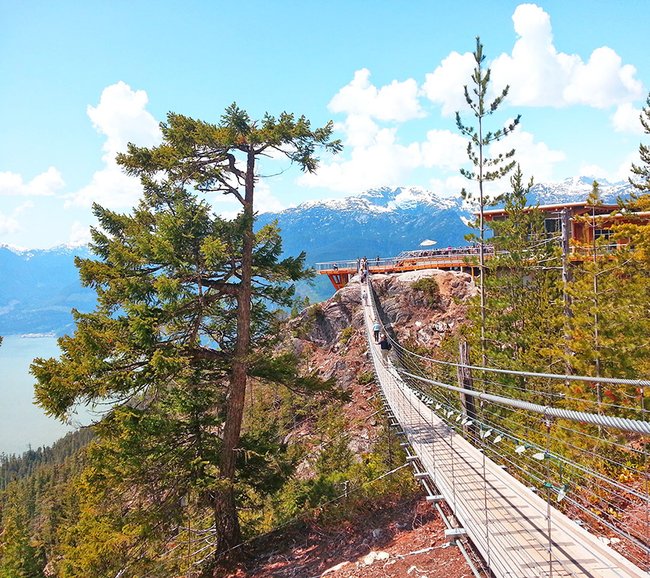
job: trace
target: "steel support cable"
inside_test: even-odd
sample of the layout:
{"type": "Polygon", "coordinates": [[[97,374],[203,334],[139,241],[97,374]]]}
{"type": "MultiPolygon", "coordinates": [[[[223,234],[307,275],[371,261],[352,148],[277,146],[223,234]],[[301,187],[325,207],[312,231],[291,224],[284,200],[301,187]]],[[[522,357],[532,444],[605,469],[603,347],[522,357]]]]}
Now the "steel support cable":
{"type": "Polygon", "coordinates": [[[535,377],[565,381],[578,381],[589,382],[598,381],[602,383],[625,385],[630,385],[640,387],[650,386],[650,380],[644,379],[615,378],[558,374],[535,372],[530,372],[478,366],[440,360],[426,357],[402,348],[410,354],[415,357],[433,362],[437,364],[459,367],[481,371],[528,377],[535,377]]]}
{"type": "MultiPolygon", "coordinates": [[[[583,403],[588,400],[550,394],[542,391],[534,390],[527,388],[522,388],[520,391],[543,397],[550,397],[550,401],[575,401],[583,403]]],[[[410,368],[414,368],[412,372],[408,372],[410,375],[425,379],[430,379],[427,375],[422,375],[422,371],[421,367],[410,362],[403,364],[410,368]]],[[[485,384],[507,388],[507,385],[496,381],[475,378],[475,382],[478,381],[485,384]]],[[[638,411],[634,408],[612,404],[606,404],[607,408],[616,409],[638,411]]],[[[632,420],[643,424],[650,424],[645,420],[632,420]]],[[[449,364],[461,367],[469,367],[469,366],[457,364],[449,364]]],[[[629,418],[620,418],[616,417],[613,419],[631,419],[629,418]]],[[[396,348],[403,349],[396,343],[396,348]]],[[[587,414],[594,412],[582,412],[587,414]]],[[[436,380],[435,384],[441,383],[436,380]]],[[[512,399],[510,398],[504,397],[504,399],[512,399]]],[[[592,405],[596,405],[595,400],[592,405]]],[[[576,422],[581,420],[572,420],[576,422]]]]}
{"type": "Polygon", "coordinates": [[[650,422],[602,415],[550,407],[495,395],[454,386],[409,373],[404,374],[410,377],[440,387],[475,397],[481,400],[489,401],[548,416],[605,427],[609,427],[643,435],[650,435],[650,422]]]}
{"type": "MultiPolygon", "coordinates": [[[[452,481],[452,487],[449,489],[449,483],[445,484],[444,480],[440,480],[441,485],[446,488],[453,493],[456,489],[469,495],[475,492],[476,488],[467,485],[462,478],[458,478],[453,473],[453,469],[455,462],[455,458],[458,453],[453,447],[453,436],[450,436],[452,441],[444,440],[451,451],[452,481]]],[[[500,523],[494,522],[492,526],[493,531],[503,531],[503,536],[506,536],[513,549],[517,549],[517,543],[509,539],[511,528],[504,526],[500,523]]],[[[433,420],[434,412],[419,400],[417,401],[413,400],[408,403],[417,408],[426,408],[433,420]]],[[[393,385],[398,390],[399,396],[405,400],[413,395],[413,392],[405,391],[399,384],[393,385]]],[[[426,418],[419,409],[416,409],[417,413],[425,423],[428,423],[426,418]]],[[[531,564],[536,561],[530,556],[528,560],[531,564]]],[[[455,511],[459,512],[459,507],[456,503],[455,511]]],[[[529,543],[533,546],[538,542],[532,541],[529,543]]],[[[464,515],[471,515],[470,511],[466,511],[464,515]]],[[[406,425],[415,427],[415,424],[411,423],[406,425]]],[[[481,473],[475,470],[478,475],[481,473]]],[[[453,431],[450,427],[448,431],[453,431]]],[[[415,441],[411,439],[411,444],[415,441]]],[[[528,555],[527,551],[524,555],[528,555]]],[[[508,569],[504,566],[504,570],[508,569]]]]}
{"type": "MultiPolygon", "coordinates": [[[[448,386],[447,384],[443,384],[439,382],[435,382],[434,380],[423,380],[421,376],[410,374],[417,381],[423,381],[431,383],[434,385],[440,385],[446,388],[450,389],[454,391],[461,391],[460,388],[456,388],[452,386],[448,386]]],[[[545,415],[549,415],[550,412],[543,406],[538,406],[542,410],[539,412],[545,415]]],[[[620,533],[616,527],[608,523],[606,525],[618,533],[620,533]]],[[[576,416],[580,416],[586,412],[571,412],[576,416]]],[[[528,409],[528,405],[536,406],[536,404],[524,404],[524,409],[528,409]]],[[[554,374],[536,374],[545,377],[554,374]]],[[[628,536],[633,542],[635,541],[633,536],[628,536]]],[[[592,378],[586,378],[587,380],[592,381],[592,378]]],[[[448,364],[457,366],[461,364],[448,364]]],[[[634,384],[638,384],[639,382],[635,380],[634,384]]],[[[510,400],[510,398],[503,398],[506,400],[510,400]]],[[[645,424],[647,422],[640,422],[641,424],[645,424]]],[[[498,399],[500,396],[493,396],[498,399]]],[[[518,373],[526,373],[524,372],[515,372],[518,373]]],[[[453,409],[457,412],[459,410],[453,409]]],[[[615,380],[618,381],[624,381],[622,380],[615,380]]],[[[517,401],[516,399],[511,401],[517,401]]],[[[582,421],[581,419],[576,421],[582,421]]],[[[564,377],[563,375],[559,377],[564,377]]],[[[505,405],[510,405],[509,403],[505,405]]],[[[599,519],[596,517],[597,521],[599,519]]],[[[624,531],[623,535],[626,533],[624,531]]]]}
{"type": "MultiPolygon", "coordinates": [[[[632,490],[622,486],[614,481],[599,475],[594,472],[581,467],[576,464],[572,464],[575,466],[588,474],[598,478],[604,482],[619,488],[628,494],[634,494],[643,499],[647,501],[647,497],[643,496],[632,490]]],[[[630,533],[609,523],[608,522],[607,526],[621,536],[638,545],[639,545],[639,541],[630,533]]],[[[600,496],[593,495],[599,499],[601,503],[607,504],[611,507],[616,508],[616,504],[600,496]]],[[[530,468],[526,470],[520,465],[512,463],[517,469],[521,469],[523,473],[529,476],[531,475],[530,468]]],[[[568,464],[572,463],[565,460],[560,456],[556,456],[558,460],[561,460],[568,464]]],[[[533,476],[538,482],[542,482],[544,479],[533,476]]],[[[597,519],[600,519],[595,516],[591,516],[597,519]]],[[[509,462],[512,460],[505,460],[509,462]]]]}
{"type": "MultiPolygon", "coordinates": [[[[520,388],[515,388],[517,391],[529,393],[529,394],[544,397],[550,397],[550,401],[559,401],[564,402],[573,400],[585,403],[584,399],[571,398],[564,396],[560,397],[552,394],[548,394],[542,391],[520,388]]],[[[402,361],[405,368],[412,370],[409,373],[428,379],[430,377],[422,374],[423,369],[402,356],[402,361]]],[[[501,383],[489,380],[481,380],[475,377],[475,382],[478,381],[489,384],[493,386],[496,385],[510,389],[512,387],[501,383]]],[[[629,410],[632,408],[617,405],[607,404],[608,408],[629,410]]],[[[399,344],[395,347],[399,349],[399,344]]],[[[643,424],[646,421],[641,420],[643,424]]],[[[585,412],[588,413],[595,413],[593,412],[585,412]]]]}
{"type": "MultiPolygon", "coordinates": [[[[569,461],[557,454],[549,455],[549,459],[555,459],[573,467],[579,470],[584,474],[591,475],[600,481],[618,488],[627,494],[635,496],[647,502],[648,497],[641,494],[630,488],[623,486],[617,482],[601,475],[578,464],[569,461]]],[[[538,483],[543,484],[545,480],[542,472],[538,470],[538,464],[535,462],[529,462],[526,469],[523,464],[518,464],[496,451],[490,453],[495,453],[501,460],[506,462],[522,472],[526,476],[531,477],[538,483]],[[539,474],[537,476],[531,475],[533,471],[539,474]]],[[[626,530],[606,521],[590,512],[590,517],[600,521],[613,531],[641,548],[644,552],[648,552],[648,547],[644,545],[638,538],[626,530]]],[[[618,504],[592,492],[587,492],[596,498],[603,504],[615,510],[617,509],[618,504]]],[[[506,433],[500,432],[504,435],[516,442],[519,442],[513,437],[506,433]]],[[[535,448],[535,444],[529,444],[528,449],[535,448]]],[[[454,423],[450,421],[451,427],[456,427],[454,423]]],[[[548,464],[551,462],[546,459],[543,461],[548,464]]],[[[539,445],[536,449],[542,449],[539,445]]],[[[569,501],[573,503],[574,499],[569,501]]],[[[488,446],[491,451],[492,447],[488,446]]],[[[540,467],[542,462],[539,462],[540,467]]]]}
{"type": "MultiPolygon", "coordinates": [[[[469,487],[461,480],[455,480],[456,484],[459,485],[459,491],[463,491],[470,492],[475,490],[475,488],[469,487]]],[[[493,524],[493,531],[504,531],[506,536],[510,536],[509,531],[511,529],[500,524],[493,524]]],[[[405,400],[404,394],[401,387],[393,383],[394,379],[391,379],[391,389],[397,390],[401,394],[398,399],[405,400]]],[[[508,539],[508,543],[510,543],[512,551],[518,550],[521,546],[516,543],[508,539]]],[[[521,559],[517,560],[511,560],[510,567],[516,567],[521,561],[521,559]]],[[[523,553],[527,556],[530,563],[535,565],[536,561],[532,558],[528,556],[528,552],[523,553]]],[[[507,562],[502,568],[504,572],[508,570],[509,566],[507,562]]],[[[496,559],[493,563],[493,567],[501,566],[501,563],[497,563],[496,559]]],[[[373,348],[373,358],[378,360],[378,356],[373,348]]],[[[395,398],[395,392],[389,392],[388,393],[391,398],[395,398]]],[[[398,402],[399,407],[403,408],[404,404],[398,402]]],[[[384,369],[381,373],[387,374],[384,369]]],[[[535,544],[535,542],[531,542],[531,546],[535,544]]],[[[399,416],[403,419],[403,416],[399,416]]]]}
{"type": "MultiPolygon", "coordinates": [[[[619,489],[620,490],[635,496],[645,501],[650,501],[650,496],[641,493],[637,491],[632,487],[626,486],[612,479],[605,476],[594,470],[567,459],[557,452],[550,452],[549,457],[554,460],[561,462],[565,465],[573,467],[578,470],[583,474],[592,476],[619,489]]],[[[519,442],[521,438],[513,436],[507,432],[504,432],[502,426],[497,426],[487,422],[483,422],[486,427],[493,430],[500,435],[508,438],[514,442],[519,442]]],[[[581,448],[558,438],[552,438],[557,442],[584,455],[591,452],[588,448],[581,448]]],[[[629,470],[632,469],[646,479],[650,474],[639,471],[614,460],[603,458],[609,464],[625,468],[629,470]]],[[[541,446],[533,442],[527,442],[531,449],[535,449],[542,450],[541,446]]],[[[522,424],[516,423],[518,427],[530,430],[534,429],[522,424]]],[[[577,430],[566,428],[566,431],[579,434],[577,430]]],[[[512,421],[507,418],[503,418],[504,421],[512,421]]]]}
{"type": "MultiPolygon", "coordinates": [[[[609,483],[642,499],[649,499],[633,490],[599,474],[593,470],[567,460],[557,453],[553,453],[552,458],[562,461],[567,465],[572,465],[584,473],[597,477],[602,481],[609,483]]],[[[521,436],[513,436],[505,432],[502,424],[496,425],[486,420],[475,420],[487,429],[492,429],[515,442],[521,441],[521,436]]],[[[587,452],[587,449],[580,448],[566,441],[556,438],[552,438],[557,442],[569,447],[581,453],[587,452]]],[[[537,430],[524,424],[513,422],[517,427],[537,433],[537,430]]],[[[619,466],[626,467],[625,464],[610,459],[606,459],[607,462],[619,466]]],[[[582,432],[569,428],[562,428],[579,436],[582,432]]],[[[543,450],[540,445],[528,442],[528,446],[543,450]]],[[[498,416],[502,422],[508,422],[513,421],[506,417],[498,416]]],[[[455,408],[450,408],[454,413],[459,414],[459,410],[455,408]]],[[[417,392],[418,391],[429,398],[427,394],[416,388],[417,392]]],[[[454,425],[450,419],[440,418],[454,425]]],[[[638,451],[638,453],[645,455],[645,452],[638,451]]]]}
{"type": "MultiPolygon", "coordinates": [[[[449,436],[451,441],[445,440],[451,452],[452,483],[449,489],[449,483],[445,484],[441,479],[442,487],[453,493],[456,490],[466,495],[472,495],[476,493],[476,487],[470,485],[461,477],[455,476],[454,469],[457,457],[466,463],[476,474],[479,478],[484,480],[484,487],[487,487],[487,482],[490,477],[481,475],[479,462],[474,463],[456,450],[453,441],[455,435],[449,436]],[[470,462],[474,464],[470,466],[470,462]]],[[[494,519],[490,525],[492,532],[497,532],[509,544],[513,551],[520,549],[522,540],[528,541],[533,550],[540,543],[527,534],[517,540],[510,539],[513,528],[494,519]]],[[[454,510],[457,514],[461,513],[466,522],[471,520],[480,525],[484,522],[473,509],[465,507],[461,508],[457,501],[454,510]]],[[[533,556],[529,555],[529,551],[518,552],[519,560],[512,560],[511,567],[516,567],[521,562],[521,556],[527,557],[528,562],[532,564],[538,563],[533,556]]],[[[426,408],[430,414],[435,414],[420,398],[409,403],[418,407],[426,408]]],[[[480,542],[484,544],[484,553],[488,554],[489,541],[483,533],[480,542]]],[[[402,397],[413,396],[414,392],[405,391],[398,385],[402,397]]],[[[490,561],[494,569],[502,563],[502,559],[490,561]]],[[[427,423],[426,416],[423,416],[421,411],[417,411],[425,423],[427,423]]],[[[508,563],[501,568],[504,572],[508,570],[508,563]]],[[[475,541],[480,537],[476,534],[472,537],[475,541]]],[[[508,509],[502,505],[501,509],[508,509]]],[[[450,427],[448,431],[454,431],[450,427]]],[[[541,528],[536,528],[541,532],[541,528]]]]}

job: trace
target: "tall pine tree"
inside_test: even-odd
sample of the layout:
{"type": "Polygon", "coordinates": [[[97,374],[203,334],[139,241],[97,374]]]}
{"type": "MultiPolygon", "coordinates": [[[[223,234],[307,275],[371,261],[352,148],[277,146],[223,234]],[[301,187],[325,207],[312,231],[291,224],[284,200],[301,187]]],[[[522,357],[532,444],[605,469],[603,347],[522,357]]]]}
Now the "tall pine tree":
{"type": "Polygon", "coordinates": [[[473,170],[461,169],[461,174],[469,180],[477,182],[478,194],[464,190],[460,191],[464,199],[474,202],[478,207],[480,291],[481,345],[482,361],[485,365],[485,318],[486,314],[485,301],[485,230],[484,209],[495,199],[489,199],[484,188],[485,183],[497,180],[503,177],[515,167],[514,150],[488,157],[488,147],[503,139],[515,129],[520,120],[520,115],[504,126],[494,132],[487,130],[485,124],[488,117],[496,112],[507,96],[509,89],[507,85],[492,102],[487,101],[491,77],[490,68],[484,68],[485,55],[479,37],[476,37],[476,50],[473,54],[475,66],[472,76],[473,85],[471,95],[467,85],[464,86],[465,101],[476,120],[476,126],[467,125],[462,121],[460,113],[456,111],[456,125],[461,134],[468,138],[467,155],[473,166],[473,170]]]}
{"type": "Polygon", "coordinates": [[[131,214],[119,214],[95,205],[99,227],[93,230],[92,248],[98,259],[78,259],[82,281],[98,292],[98,308],[90,314],[75,313],[76,329],[74,336],[60,339],[61,358],[35,361],[32,370],[37,379],[36,398],[48,413],[63,418],[75,403],[107,400],[118,405],[101,424],[116,460],[135,483],[150,489],[159,486],[164,504],[176,504],[192,489],[213,509],[217,559],[241,542],[235,495],[236,468],[248,376],[298,387],[321,386],[315,377],[300,378],[292,356],[273,356],[269,331],[273,318],[267,304],[289,305],[294,290],[290,283],[305,276],[304,255],[280,260],[281,244],[277,229],[272,226],[253,231],[257,161],[262,155],[281,154],[307,172],[317,168],[316,149],[338,152],[341,143],[331,139],[332,124],[312,131],[308,120],[284,113],[277,119],[268,114],[258,123],[233,104],[216,125],[171,113],[162,127],[163,144],[149,149],[133,145],[117,159],[129,174],[140,176],[145,196],[131,214]],[[213,216],[210,205],[197,195],[212,192],[228,193],[242,205],[240,215],[232,223],[213,216]]]}

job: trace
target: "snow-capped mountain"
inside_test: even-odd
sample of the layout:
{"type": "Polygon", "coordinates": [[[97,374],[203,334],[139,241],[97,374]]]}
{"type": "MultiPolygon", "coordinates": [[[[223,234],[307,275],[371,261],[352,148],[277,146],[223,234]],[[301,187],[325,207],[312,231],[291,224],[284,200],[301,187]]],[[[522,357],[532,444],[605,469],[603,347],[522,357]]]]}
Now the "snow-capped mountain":
{"type": "Polygon", "coordinates": [[[467,233],[460,216],[470,216],[461,206],[461,200],[445,198],[425,189],[417,187],[405,187],[391,188],[384,187],[370,190],[358,195],[335,200],[311,201],[277,213],[267,213],[260,215],[258,221],[260,225],[276,220],[281,228],[285,253],[295,254],[306,250],[308,263],[340,259],[353,259],[363,256],[392,256],[403,250],[417,248],[424,239],[434,239],[442,245],[455,245],[463,242],[463,236],[467,233]]]}
{"type": "MultiPolygon", "coordinates": [[[[420,187],[383,187],[369,190],[361,194],[334,200],[311,201],[277,213],[266,213],[259,216],[258,226],[277,220],[281,230],[285,255],[296,255],[305,250],[310,265],[323,261],[394,256],[405,250],[417,249],[425,238],[435,240],[441,247],[465,244],[464,236],[471,231],[466,224],[472,217],[471,209],[463,205],[460,198],[447,198],[420,187]]],[[[94,306],[94,292],[81,286],[74,262],[74,255],[88,256],[88,249],[61,246],[50,250],[21,250],[0,245],[0,334],[48,332],[62,333],[71,329],[71,307],[86,311],[94,306]]],[[[532,188],[529,203],[541,205],[584,201],[592,188],[592,179],[575,178],[554,184],[537,184],[532,188]]],[[[599,182],[602,199],[607,203],[616,203],[617,196],[628,197],[633,188],[628,183],[609,183],[599,182]]],[[[327,278],[317,277],[315,287],[300,286],[298,292],[313,299],[322,299],[332,294],[332,288],[327,278]]]]}
{"type": "Polygon", "coordinates": [[[95,301],[95,296],[92,290],[81,286],[77,269],[74,265],[75,255],[88,256],[88,250],[82,247],[72,248],[62,246],[51,249],[38,249],[26,250],[0,245],[0,268],[2,279],[0,286],[0,335],[31,333],[63,332],[71,327],[71,308],[87,311],[93,308],[95,301]]]}
{"type": "MultiPolygon", "coordinates": [[[[529,197],[529,204],[539,203],[541,205],[555,204],[567,202],[577,202],[584,201],[592,190],[593,179],[586,177],[573,177],[559,183],[541,184],[535,184],[532,188],[529,197]]],[[[603,202],[609,204],[615,204],[618,198],[628,198],[634,189],[632,185],[626,182],[611,183],[605,180],[598,180],[600,194],[603,202]]]]}

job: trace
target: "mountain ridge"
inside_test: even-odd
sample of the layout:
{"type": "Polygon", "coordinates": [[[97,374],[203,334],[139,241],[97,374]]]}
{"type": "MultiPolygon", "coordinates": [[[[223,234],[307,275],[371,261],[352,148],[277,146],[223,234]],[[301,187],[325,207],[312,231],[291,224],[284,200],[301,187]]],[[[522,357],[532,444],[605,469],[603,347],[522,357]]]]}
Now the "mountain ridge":
{"type": "MultiPolygon", "coordinates": [[[[465,245],[465,235],[470,232],[465,223],[472,219],[472,209],[465,205],[460,197],[445,197],[425,188],[403,186],[375,188],[339,199],[309,201],[277,213],[263,213],[258,216],[257,227],[277,221],[282,232],[284,255],[297,255],[305,251],[307,264],[312,266],[319,262],[366,257],[392,257],[405,250],[417,249],[424,239],[433,239],[441,246],[465,245]]],[[[87,247],[62,245],[48,249],[24,249],[0,244],[0,269],[3,273],[3,282],[0,286],[0,335],[55,332],[60,335],[72,329],[71,308],[90,312],[96,303],[93,290],[81,286],[73,257],[91,255],[87,247]]],[[[558,183],[541,183],[534,185],[529,196],[530,204],[553,204],[585,200],[591,190],[593,180],[586,177],[574,177],[558,183]]],[[[331,296],[333,290],[327,278],[319,276],[310,284],[301,283],[297,288],[298,294],[317,302],[331,296]]],[[[614,203],[619,196],[627,197],[634,188],[628,183],[610,183],[603,181],[600,188],[604,203],[614,203]]]]}

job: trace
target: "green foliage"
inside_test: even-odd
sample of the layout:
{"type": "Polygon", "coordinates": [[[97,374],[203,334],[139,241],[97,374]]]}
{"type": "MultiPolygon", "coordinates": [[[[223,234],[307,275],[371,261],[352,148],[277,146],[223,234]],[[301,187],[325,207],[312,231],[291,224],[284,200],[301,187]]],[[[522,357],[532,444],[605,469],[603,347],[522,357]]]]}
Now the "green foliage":
{"type": "MultiPolygon", "coordinates": [[[[644,192],[650,191],[650,147],[642,143],[639,145],[639,153],[642,164],[632,164],[631,171],[634,177],[630,179],[630,183],[634,185],[639,191],[644,192]]],[[[645,134],[650,134],[650,93],[646,100],[646,105],[642,110],[640,117],[640,121],[645,134]]]]}
{"type": "MultiPolygon", "coordinates": [[[[486,148],[492,144],[501,140],[511,133],[520,122],[520,114],[512,121],[494,132],[489,131],[485,132],[483,124],[487,117],[495,113],[508,94],[509,86],[505,87],[493,101],[488,103],[486,99],[491,79],[491,70],[483,68],[485,57],[479,36],[477,37],[475,50],[473,56],[476,65],[472,75],[473,88],[471,94],[466,84],[464,88],[465,100],[472,114],[476,118],[477,126],[473,127],[463,123],[459,112],[456,112],[456,124],[459,131],[462,135],[468,138],[467,154],[469,159],[474,166],[475,170],[461,169],[461,174],[468,179],[479,183],[479,196],[478,201],[481,211],[488,201],[483,194],[483,183],[500,179],[514,168],[515,162],[512,158],[514,154],[514,149],[491,158],[486,155],[486,148]]],[[[463,188],[462,197],[472,201],[474,196],[463,188]]]]}
{"type": "Polygon", "coordinates": [[[422,291],[426,297],[428,305],[433,308],[434,308],[440,305],[441,299],[440,291],[438,283],[435,277],[422,277],[411,284],[411,287],[416,290],[422,291]]]}
{"type": "Polygon", "coordinates": [[[485,279],[485,314],[482,321],[480,304],[474,299],[468,311],[472,323],[465,328],[464,332],[473,352],[481,352],[481,328],[482,324],[486,335],[482,351],[489,365],[508,368],[547,371],[552,369],[562,356],[556,349],[557,340],[561,337],[562,319],[561,278],[558,268],[544,266],[561,263],[557,243],[549,239],[544,229],[544,216],[535,208],[527,207],[527,196],[533,181],[525,185],[519,167],[511,179],[511,190],[505,197],[505,216],[503,220],[489,222],[494,232],[493,243],[496,253],[488,262],[488,274],[485,279]]]}
{"type": "Polygon", "coordinates": [[[355,333],[355,329],[353,327],[349,326],[350,327],[346,327],[340,332],[338,341],[343,344],[347,344],[350,339],[352,338],[355,333]]]}
{"type": "Polygon", "coordinates": [[[456,124],[460,133],[468,139],[467,156],[474,167],[473,171],[461,168],[460,172],[466,178],[478,183],[478,195],[463,189],[460,195],[465,199],[478,204],[479,213],[477,221],[473,226],[479,230],[478,239],[468,236],[470,240],[478,240],[479,246],[480,298],[480,317],[482,362],[485,363],[486,315],[486,298],[487,290],[485,282],[485,230],[484,209],[491,204],[498,202],[497,198],[489,199],[484,190],[484,183],[499,180],[509,173],[515,166],[514,149],[504,153],[500,153],[493,157],[488,156],[488,147],[509,135],[519,125],[520,115],[503,127],[494,132],[485,130],[484,121],[496,112],[508,94],[508,86],[490,103],[485,103],[491,79],[491,70],[483,68],[485,58],[480,38],[477,37],[474,55],[475,67],[472,76],[473,87],[471,96],[466,84],[464,88],[465,100],[478,124],[474,127],[464,124],[458,111],[456,114],[456,124]]]}
{"type": "Polygon", "coordinates": [[[358,374],[357,378],[357,382],[361,385],[366,385],[375,381],[375,375],[373,371],[365,371],[367,372],[362,372],[358,374]]]}
{"type": "Polygon", "coordinates": [[[43,552],[33,544],[29,531],[29,517],[24,509],[14,505],[14,507],[4,511],[2,519],[2,532],[0,540],[0,578],[41,578],[43,565],[43,552]]]}
{"type": "MultiPolygon", "coordinates": [[[[304,255],[281,258],[282,246],[277,223],[254,230],[254,197],[258,157],[279,153],[308,173],[317,169],[316,149],[338,152],[341,142],[331,139],[332,124],[313,130],[308,120],[285,113],[255,121],[233,103],[215,125],[170,112],[162,126],[163,144],[149,149],[130,145],[116,160],[128,173],[140,178],[144,192],[141,202],[128,214],[120,214],[96,205],[92,208],[99,224],[92,232],[94,259],[77,259],[82,282],[97,291],[98,307],[89,314],[75,313],[75,335],[60,338],[61,358],[34,360],[37,403],[49,414],[64,420],[76,402],[113,404],[113,408],[97,427],[98,441],[91,449],[91,486],[117,507],[110,509],[93,500],[75,526],[87,531],[85,524],[92,525],[98,537],[110,533],[117,556],[110,556],[109,569],[94,568],[99,563],[88,558],[72,533],[66,543],[81,565],[65,571],[70,575],[98,575],[113,572],[125,555],[131,576],[143,570],[153,555],[175,536],[182,520],[211,505],[218,553],[237,544],[239,539],[235,487],[238,482],[253,493],[257,489],[238,458],[248,378],[314,394],[331,390],[333,382],[320,380],[316,374],[300,375],[295,357],[277,353],[277,316],[272,307],[291,307],[295,281],[312,277],[314,273],[304,268],[304,255]],[[230,222],[215,216],[211,206],[198,195],[209,191],[232,195],[241,205],[241,213],[230,222]],[[237,466],[242,467],[242,479],[237,481],[237,466]],[[138,544],[135,553],[124,544],[138,544]]],[[[261,474],[271,486],[276,464],[267,458],[277,448],[270,431],[255,433],[254,427],[241,440],[250,459],[270,471],[261,474]]]]}
{"type": "Polygon", "coordinates": [[[399,444],[399,438],[391,433],[386,423],[381,429],[379,437],[369,453],[354,457],[349,448],[348,425],[342,415],[340,407],[334,406],[322,412],[318,427],[321,438],[321,446],[314,464],[315,475],[308,479],[292,478],[275,499],[276,515],[279,523],[285,523],[299,516],[309,516],[314,510],[327,521],[333,522],[347,518],[370,508],[385,495],[405,497],[414,494],[419,488],[410,471],[403,469],[390,475],[385,474],[404,462],[405,456],[399,444]]]}

